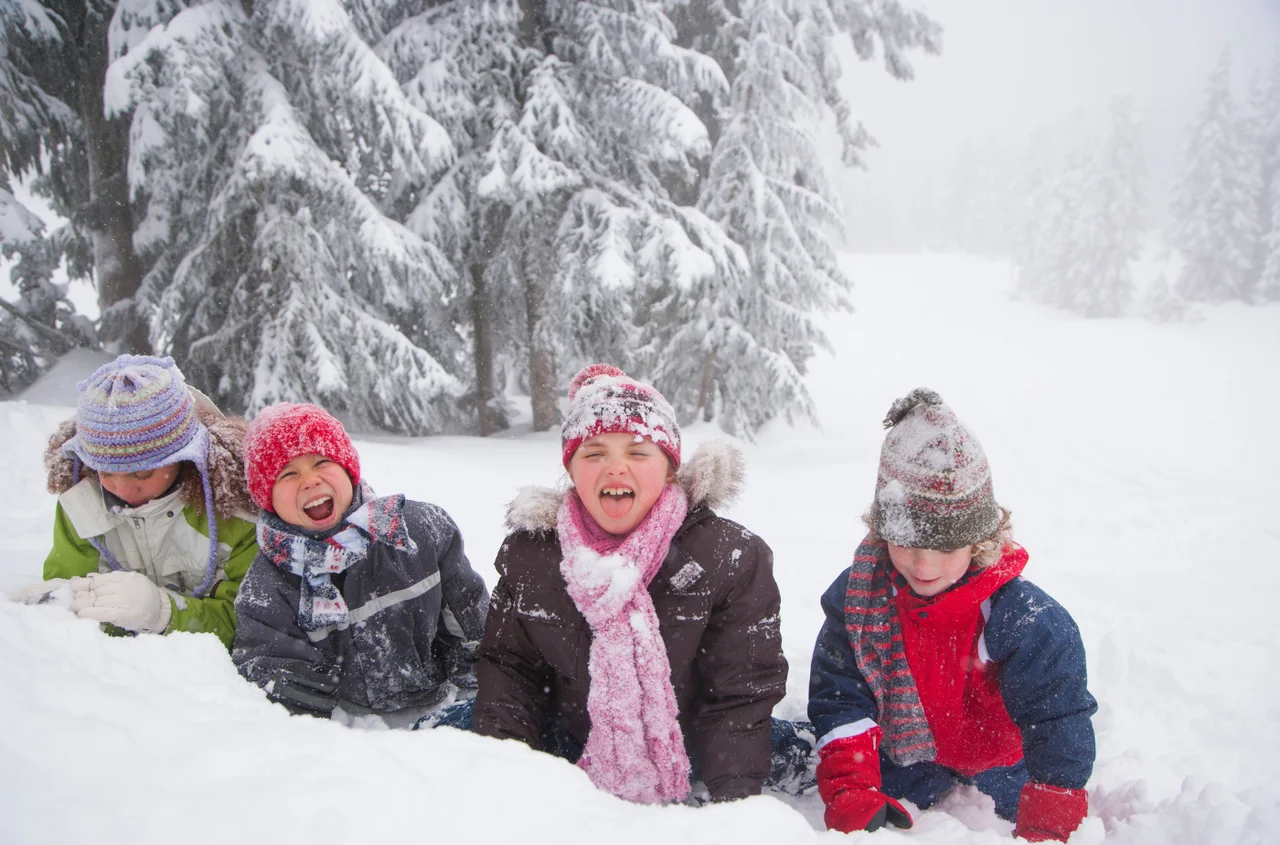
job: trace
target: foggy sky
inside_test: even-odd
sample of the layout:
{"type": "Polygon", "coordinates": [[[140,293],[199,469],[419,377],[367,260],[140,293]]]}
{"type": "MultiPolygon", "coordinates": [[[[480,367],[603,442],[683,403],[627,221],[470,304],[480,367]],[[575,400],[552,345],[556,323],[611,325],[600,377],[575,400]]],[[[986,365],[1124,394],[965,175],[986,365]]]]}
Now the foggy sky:
{"type": "Polygon", "coordinates": [[[1079,110],[1100,114],[1113,94],[1130,93],[1155,137],[1152,153],[1155,176],[1175,162],[1185,129],[1200,103],[1209,74],[1226,46],[1231,45],[1236,91],[1244,91],[1250,70],[1266,68],[1280,44],[1280,0],[938,0],[906,3],[923,9],[944,27],[942,56],[915,55],[916,80],[904,83],[891,80],[879,60],[859,63],[847,52],[843,87],[855,114],[882,145],[867,156],[876,183],[939,163],[951,156],[963,142],[1025,141],[1037,123],[1059,129],[1079,110]]]}

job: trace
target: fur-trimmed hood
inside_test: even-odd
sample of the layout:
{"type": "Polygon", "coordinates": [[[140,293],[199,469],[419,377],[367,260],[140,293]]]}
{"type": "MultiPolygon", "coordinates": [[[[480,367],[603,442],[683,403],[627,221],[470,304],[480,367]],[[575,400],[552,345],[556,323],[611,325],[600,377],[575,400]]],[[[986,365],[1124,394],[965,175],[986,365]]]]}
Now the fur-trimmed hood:
{"type": "MultiPolygon", "coordinates": [[[[215,409],[197,403],[196,416],[209,432],[209,481],[213,492],[215,516],[223,519],[238,517],[252,521],[259,510],[249,496],[244,476],[243,447],[246,422],[242,418],[222,415],[215,409]]],[[[74,459],[61,449],[76,433],[76,420],[74,416],[61,422],[50,438],[43,457],[47,472],[47,490],[58,496],[73,486],[74,459]]],[[[180,488],[180,501],[200,512],[204,512],[204,494],[198,472],[185,472],[180,488]]],[[[96,478],[96,471],[82,464],[79,476],[96,478]]]]}
{"type": "MultiPolygon", "coordinates": [[[[714,441],[701,444],[693,456],[682,464],[676,474],[676,481],[686,492],[690,513],[700,506],[715,509],[732,503],[741,492],[745,471],[745,461],[741,452],[737,447],[725,442],[714,441]]],[[[538,486],[531,486],[522,489],[507,508],[506,525],[508,530],[535,533],[555,531],[560,506],[567,490],[538,486]]]]}

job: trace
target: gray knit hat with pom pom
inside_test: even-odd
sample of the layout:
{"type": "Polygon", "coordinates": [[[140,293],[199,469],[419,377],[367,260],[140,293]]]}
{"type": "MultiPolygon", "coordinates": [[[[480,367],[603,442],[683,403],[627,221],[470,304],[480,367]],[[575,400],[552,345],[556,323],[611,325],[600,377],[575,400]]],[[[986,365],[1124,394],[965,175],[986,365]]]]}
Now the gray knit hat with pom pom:
{"type": "Polygon", "coordinates": [[[897,546],[953,551],[988,538],[1000,525],[1001,513],[993,495],[990,467],[980,443],[934,390],[919,387],[893,403],[883,423],[888,430],[882,447],[875,496],[866,520],[882,538],[897,546]]]}

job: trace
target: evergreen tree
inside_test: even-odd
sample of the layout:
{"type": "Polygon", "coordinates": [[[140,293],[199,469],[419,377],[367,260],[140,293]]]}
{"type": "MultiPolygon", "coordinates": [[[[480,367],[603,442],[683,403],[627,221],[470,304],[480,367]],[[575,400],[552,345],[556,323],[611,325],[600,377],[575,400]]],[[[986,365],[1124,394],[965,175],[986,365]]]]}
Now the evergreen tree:
{"type": "Polygon", "coordinates": [[[147,215],[138,233],[151,265],[143,291],[153,305],[156,346],[179,357],[191,378],[228,408],[251,411],[277,399],[317,401],[359,423],[407,433],[440,431],[458,425],[456,398],[462,391],[462,341],[451,320],[457,297],[455,273],[438,250],[403,223],[452,158],[452,144],[442,128],[408,100],[393,76],[361,36],[361,27],[390,27],[399,3],[355,3],[356,19],[334,0],[298,0],[253,4],[251,14],[232,0],[191,5],[151,29],[112,64],[108,100],[117,113],[132,113],[131,187],[147,215]]]}
{"type": "Polygon", "coordinates": [[[1047,225],[1050,205],[1053,200],[1052,191],[1054,149],[1050,146],[1049,135],[1045,127],[1037,127],[1033,132],[1024,151],[1011,196],[1010,215],[1013,222],[1010,228],[1010,250],[1017,273],[1016,295],[1023,298],[1035,300],[1037,279],[1033,263],[1041,253],[1043,243],[1052,236],[1047,225]]]}
{"type": "Polygon", "coordinates": [[[1182,254],[1185,263],[1175,286],[1186,299],[1217,302],[1232,299],[1248,300],[1251,295],[1250,267],[1253,263],[1257,231],[1256,210],[1257,182],[1245,148],[1238,111],[1230,89],[1230,57],[1225,52],[1209,79],[1205,100],[1190,131],[1183,172],[1177,187],[1173,209],[1174,229],[1171,240],[1182,254]]]}
{"type": "MultiPolygon", "coordinates": [[[[722,254],[729,248],[724,234],[681,201],[680,187],[697,179],[696,163],[710,152],[706,129],[689,105],[727,89],[716,63],[672,42],[674,29],[660,2],[458,1],[436,6],[389,35],[381,47],[412,100],[445,124],[459,152],[454,164],[410,218],[417,231],[441,244],[460,274],[471,282],[477,409],[481,432],[488,433],[506,422],[495,377],[512,366],[511,349],[520,350],[528,364],[515,369],[527,378],[536,430],[557,424],[561,374],[593,360],[606,359],[634,369],[639,300],[661,260],[684,262],[695,238],[710,239],[722,254]],[[500,360],[494,347],[501,336],[509,357],[500,360]]],[[[716,263],[705,256],[694,262],[698,273],[715,271],[716,263]]]]}
{"type": "Polygon", "coordinates": [[[1140,304],[1140,309],[1143,316],[1150,321],[1160,323],[1187,321],[1194,316],[1187,303],[1176,295],[1171,289],[1164,275],[1161,274],[1149,285],[1140,304]]]}
{"type": "Polygon", "coordinates": [[[860,59],[881,55],[890,74],[907,80],[913,75],[904,53],[911,48],[937,49],[938,29],[932,20],[895,2],[856,0],[740,0],[701,4],[669,0],[681,27],[680,42],[715,58],[729,79],[728,97],[704,102],[700,110],[714,144],[706,178],[699,183],[698,209],[725,230],[737,248],[726,252],[716,274],[698,275],[683,293],[670,283],[651,292],[653,319],[646,328],[654,378],[679,411],[717,419],[726,430],[747,433],[780,413],[787,419],[813,416],[812,401],[803,383],[806,363],[826,341],[817,315],[847,305],[848,281],[839,267],[827,231],[840,226],[841,212],[816,149],[813,127],[825,112],[833,113],[842,139],[844,164],[856,167],[871,139],[863,127],[850,119],[850,107],[838,90],[839,68],[828,37],[835,32],[851,38],[860,59]]]}
{"type": "MultiPolygon", "coordinates": [[[[1266,248],[1266,256],[1263,263],[1256,289],[1256,296],[1259,301],[1268,302],[1280,300],[1280,225],[1273,224],[1271,231],[1263,240],[1266,248]]],[[[1272,221],[1280,221],[1280,194],[1274,198],[1271,210],[1272,221]]]]}
{"type": "Polygon", "coordinates": [[[1139,256],[1143,217],[1142,181],[1145,175],[1139,148],[1137,121],[1133,105],[1128,98],[1118,97],[1112,100],[1110,129],[1100,149],[1088,164],[1082,210],[1070,232],[1079,242],[1073,245],[1065,299],[1071,310],[1088,317],[1122,317],[1132,300],[1134,287],[1130,263],[1139,256]]]}
{"type": "Polygon", "coordinates": [[[1254,156],[1257,163],[1258,189],[1256,202],[1258,235],[1253,270],[1255,280],[1254,295],[1260,302],[1280,300],[1280,50],[1276,51],[1268,74],[1255,86],[1250,111],[1254,156]]]}
{"type": "Polygon", "coordinates": [[[1082,148],[1068,151],[1058,172],[1052,176],[1035,207],[1036,223],[1028,229],[1025,264],[1020,269],[1017,294],[1034,302],[1059,308],[1071,308],[1074,301],[1073,291],[1079,283],[1087,240],[1082,229],[1087,225],[1089,170],[1089,156],[1082,148]]]}
{"type": "Polygon", "coordinates": [[[132,115],[130,179],[134,205],[145,212],[135,236],[148,270],[143,290],[158,347],[180,356],[195,381],[235,410],[283,397],[315,399],[358,420],[402,431],[441,430],[474,413],[482,433],[505,425],[504,383],[522,382],[531,394],[536,430],[556,424],[562,376],[588,361],[607,358],[678,393],[681,410],[719,417],[726,429],[746,432],[775,415],[812,413],[799,377],[822,336],[814,314],[842,303],[846,287],[823,229],[838,217],[807,125],[826,109],[836,112],[851,165],[870,138],[848,119],[826,33],[847,32],[865,59],[880,51],[892,73],[909,77],[903,49],[935,46],[936,26],[893,2],[810,0],[702,4],[678,0],[459,0],[422,6],[393,0],[168,3],[131,0],[129,22],[119,16],[107,98],[113,115],[132,115]],[[365,385],[389,361],[404,362],[397,393],[365,385]],[[682,29],[694,17],[710,26],[682,29]]]}
{"type": "Polygon", "coordinates": [[[0,166],[6,179],[30,180],[30,188],[70,224],[9,248],[21,255],[26,279],[48,278],[64,259],[71,279],[95,279],[101,311],[101,337],[113,348],[123,351],[148,352],[147,330],[135,299],[142,272],[131,243],[133,224],[124,171],[127,123],[103,114],[104,74],[108,59],[108,26],[116,3],[104,0],[6,0],[0,3],[0,166]]]}

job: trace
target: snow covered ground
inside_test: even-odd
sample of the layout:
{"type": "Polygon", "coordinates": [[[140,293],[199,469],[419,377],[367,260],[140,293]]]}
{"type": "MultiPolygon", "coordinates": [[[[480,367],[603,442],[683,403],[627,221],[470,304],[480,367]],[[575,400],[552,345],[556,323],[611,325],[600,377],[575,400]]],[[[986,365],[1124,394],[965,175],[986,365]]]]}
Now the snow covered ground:
{"type": "MultiPolygon", "coordinates": [[[[1280,642],[1271,604],[1280,588],[1279,306],[1210,308],[1198,324],[1155,325],[1135,320],[1087,321],[1010,300],[1008,265],[968,258],[847,256],[859,311],[830,320],[835,354],[814,361],[810,383],[820,409],[821,429],[773,424],[746,448],[749,471],[746,495],[728,514],[763,536],[775,550],[791,679],[779,716],[803,714],[811,646],[820,622],[819,594],[847,563],[862,532],[858,518],[872,492],[884,413],[894,398],[921,384],[936,388],[978,434],[992,462],[997,498],[1014,512],[1015,534],[1032,554],[1026,575],[1065,603],[1081,626],[1089,655],[1100,754],[1090,786],[1091,814],[1073,843],[1274,843],[1280,840],[1280,642]]],[[[207,635],[113,639],[61,609],[0,604],[0,840],[6,843],[347,842],[396,841],[610,843],[673,841],[712,843],[835,841],[840,834],[823,832],[817,795],[784,801],[770,796],[701,809],[633,807],[596,791],[575,767],[515,745],[448,730],[408,733],[289,717],[237,676],[219,642],[207,635]]],[[[510,437],[360,440],[362,463],[376,489],[434,501],[449,510],[463,530],[472,562],[492,584],[505,504],[522,485],[555,483],[559,475],[557,435],[518,433],[510,437]]],[[[53,501],[45,492],[40,453],[49,431],[71,408],[23,401],[0,403],[0,502],[10,525],[0,565],[0,592],[37,581],[49,541],[53,501]]],[[[917,818],[915,829],[855,835],[874,842],[993,843],[1008,841],[1010,825],[995,818],[988,799],[965,787],[917,818]]],[[[44,383],[32,398],[56,403],[87,370],[44,383]]],[[[686,430],[686,449],[720,433],[702,424],[686,430]]]]}

